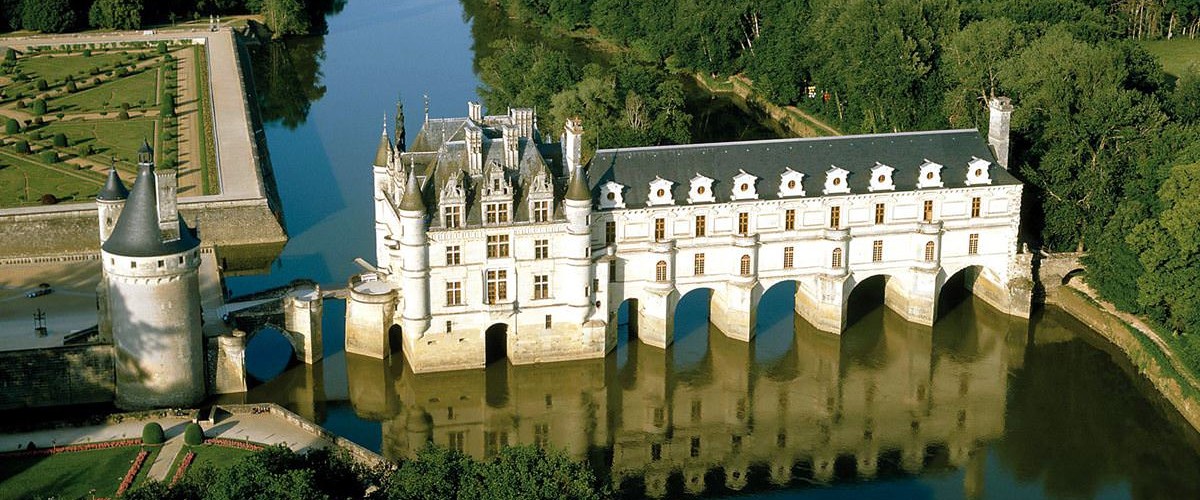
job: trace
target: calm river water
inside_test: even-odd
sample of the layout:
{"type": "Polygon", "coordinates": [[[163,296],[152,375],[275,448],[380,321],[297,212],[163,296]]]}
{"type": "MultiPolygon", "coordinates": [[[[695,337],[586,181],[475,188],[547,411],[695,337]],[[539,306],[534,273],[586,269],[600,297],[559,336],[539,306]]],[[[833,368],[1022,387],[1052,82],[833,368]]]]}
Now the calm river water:
{"type": "MultiPolygon", "coordinates": [[[[704,321],[705,297],[687,296],[677,320],[676,344],[666,352],[627,342],[605,360],[526,367],[499,365],[476,371],[414,376],[399,358],[383,361],[343,353],[343,303],[329,300],[325,307],[325,360],[311,367],[290,363],[287,343],[273,334],[258,335],[249,348],[250,371],[263,381],[238,400],[277,402],[389,458],[406,457],[429,438],[485,458],[503,444],[543,444],[587,460],[627,496],[672,497],[687,494],[757,498],[984,498],[1200,498],[1200,437],[1173,417],[1079,323],[1052,309],[1027,322],[1002,315],[969,298],[959,301],[933,329],[907,324],[879,306],[839,337],[818,332],[792,315],[789,290],[773,289],[762,301],[757,339],[749,344],[728,340],[704,321]]],[[[372,258],[371,162],[384,113],[391,115],[398,94],[406,100],[409,137],[421,126],[421,95],[429,95],[433,116],[462,116],[468,100],[477,99],[476,51],[496,38],[538,36],[514,30],[477,1],[353,0],[328,17],[329,34],[254,49],[254,63],[269,145],[291,241],[269,274],[228,279],[234,295],[306,277],[335,287],[356,271],[354,257],[372,258]]],[[[689,105],[696,118],[695,136],[706,140],[772,137],[772,129],[731,101],[694,95],[689,105]]],[[[589,57],[582,48],[565,46],[579,57],[589,57]]]]}

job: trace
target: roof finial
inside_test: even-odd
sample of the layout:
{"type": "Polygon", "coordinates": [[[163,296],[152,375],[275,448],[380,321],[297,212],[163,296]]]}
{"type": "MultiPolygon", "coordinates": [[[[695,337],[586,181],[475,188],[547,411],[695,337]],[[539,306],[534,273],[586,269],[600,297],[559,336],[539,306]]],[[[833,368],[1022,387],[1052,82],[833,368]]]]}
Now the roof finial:
{"type": "Polygon", "coordinates": [[[412,163],[412,158],[410,158],[410,167],[403,197],[399,209],[407,211],[419,211],[424,212],[425,208],[415,170],[415,164],[412,163]]]}
{"type": "Polygon", "coordinates": [[[424,110],[424,120],[426,124],[429,120],[430,106],[430,99],[428,94],[423,94],[424,110]]]}

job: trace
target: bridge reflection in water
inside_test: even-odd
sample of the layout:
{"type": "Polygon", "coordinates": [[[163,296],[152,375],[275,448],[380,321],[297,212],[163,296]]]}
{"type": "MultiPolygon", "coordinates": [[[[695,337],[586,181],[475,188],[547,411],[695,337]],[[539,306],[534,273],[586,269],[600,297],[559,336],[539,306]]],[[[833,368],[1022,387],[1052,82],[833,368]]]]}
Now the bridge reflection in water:
{"type": "Polygon", "coordinates": [[[502,361],[480,370],[415,375],[400,363],[352,355],[345,357],[350,401],[358,417],[382,422],[382,454],[395,459],[410,457],[429,440],[486,459],[505,445],[528,444],[565,450],[575,460],[587,459],[619,489],[659,497],[682,492],[715,492],[807,481],[820,482],[966,466],[965,492],[979,489],[983,471],[981,446],[1003,434],[1008,370],[1019,368],[1028,332],[1028,322],[992,311],[982,301],[967,298],[932,328],[906,322],[887,308],[875,308],[840,336],[821,332],[795,317],[793,330],[766,328],[753,343],[733,341],[711,326],[702,360],[676,369],[672,352],[629,342],[626,360],[618,365],[617,358],[513,367],[502,361]],[[768,342],[783,352],[765,353],[755,345],[775,335],[790,335],[791,342],[768,342]]]}

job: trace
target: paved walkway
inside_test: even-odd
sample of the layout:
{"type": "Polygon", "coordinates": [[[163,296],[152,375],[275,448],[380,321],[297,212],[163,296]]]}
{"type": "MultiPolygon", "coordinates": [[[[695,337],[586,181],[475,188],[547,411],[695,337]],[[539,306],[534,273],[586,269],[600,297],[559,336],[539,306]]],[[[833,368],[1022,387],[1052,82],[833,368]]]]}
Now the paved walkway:
{"type": "Polygon", "coordinates": [[[178,435],[171,438],[166,442],[148,471],[148,477],[157,481],[164,482],[170,479],[173,472],[171,468],[175,458],[183,448],[184,444],[182,435],[178,435]]]}
{"type": "Polygon", "coordinates": [[[188,419],[181,417],[168,417],[159,419],[139,420],[128,420],[113,424],[71,428],[52,429],[10,434],[0,434],[0,451],[13,451],[25,448],[26,443],[33,442],[39,449],[54,446],[100,442],[131,438],[141,438],[143,427],[147,422],[156,421],[160,423],[168,437],[182,434],[188,419]]]}

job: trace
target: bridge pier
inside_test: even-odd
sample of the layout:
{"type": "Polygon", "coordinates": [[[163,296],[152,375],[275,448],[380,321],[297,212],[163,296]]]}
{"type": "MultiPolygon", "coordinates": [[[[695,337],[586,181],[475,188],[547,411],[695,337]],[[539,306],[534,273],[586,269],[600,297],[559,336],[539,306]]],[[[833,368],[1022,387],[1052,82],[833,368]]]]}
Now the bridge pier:
{"type": "MultiPolygon", "coordinates": [[[[361,275],[352,277],[347,287],[349,291],[346,303],[345,349],[347,353],[362,355],[381,359],[387,357],[390,352],[390,347],[387,333],[392,326],[398,300],[396,291],[385,280],[367,279],[361,275]]],[[[410,333],[407,329],[404,333],[407,337],[410,333]]]]}
{"type": "Polygon", "coordinates": [[[306,364],[313,364],[323,358],[323,337],[322,332],[323,310],[323,298],[319,286],[312,288],[298,289],[284,299],[284,312],[285,334],[289,336],[295,349],[295,357],[306,364]]]}
{"type": "Polygon", "coordinates": [[[680,297],[678,292],[673,287],[665,290],[652,290],[643,297],[639,297],[637,315],[637,336],[642,343],[665,350],[673,342],[674,316],[676,307],[680,297]]]}
{"type": "Polygon", "coordinates": [[[747,284],[737,283],[731,283],[725,286],[723,290],[713,290],[710,302],[710,322],[724,333],[727,337],[745,342],[749,342],[753,338],[756,322],[756,314],[759,300],[763,294],[762,286],[756,281],[747,284]]]}
{"type": "Polygon", "coordinates": [[[245,354],[247,339],[245,332],[235,329],[230,334],[207,338],[207,347],[210,353],[211,359],[215,359],[214,369],[209,382],[209,392],[213,394],[224,394],[244,392],[248,389],[245,366],[245,354]]]}

